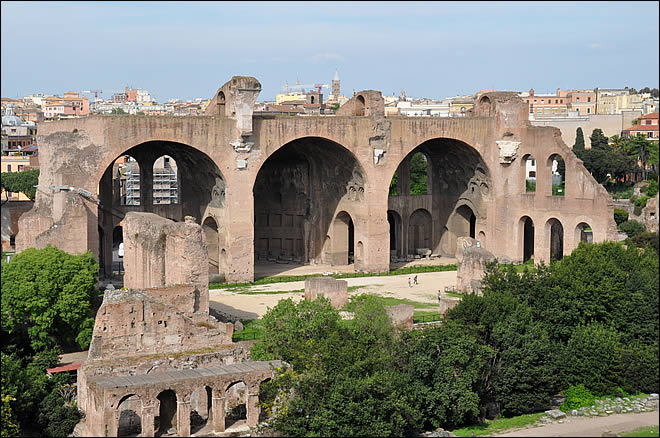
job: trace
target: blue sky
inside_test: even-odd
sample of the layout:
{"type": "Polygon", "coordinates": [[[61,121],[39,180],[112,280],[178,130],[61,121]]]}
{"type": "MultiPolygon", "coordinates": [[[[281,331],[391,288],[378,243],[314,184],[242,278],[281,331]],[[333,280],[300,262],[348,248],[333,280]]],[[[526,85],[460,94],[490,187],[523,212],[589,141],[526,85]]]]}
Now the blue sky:
{"type": "Polygon", "coordinates": [[[389,95],[405,90],[408,96],[440,98],[461,94],[473,94],[482,89],[547,92],[556,90],[625,87],[658,87],[659,67],[659,2],[197,2],[1,2],[1,95],[12,98],[39,92],[60,94],[70,90],[103,89],[105,98],[129,85],[155,93],[158,100],[207,98],[234,75],[255,76],[263,86],[259,100],[273,99],[284,83],[330,83],[336,68],[342,81],[342,94],[350,96],[353,90],[374,89],[389,95]]]}

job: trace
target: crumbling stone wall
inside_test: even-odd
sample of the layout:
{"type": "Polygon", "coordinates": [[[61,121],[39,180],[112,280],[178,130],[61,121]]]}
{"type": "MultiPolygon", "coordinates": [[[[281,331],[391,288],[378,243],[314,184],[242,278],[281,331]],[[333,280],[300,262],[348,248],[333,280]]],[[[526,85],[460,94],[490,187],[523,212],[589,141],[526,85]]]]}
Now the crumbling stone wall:
{"type": "Polygon", "coordinates": [[[194,290],[194,286],[179,286],[160,289],[130,290],[131,289],[106,290],[103,303],[99,309],[95,323],[92,341],[89,351],[89,359],[94,360],[107,358],[184,351],[232,343],[233,325],[229,323],[219,323],[213,319],[192,318],[184,313],[186,308],[191,309],[194,290]],[[166,301],[170,296],[177,296],[178,300],[166,301]]]}
{"type": "Polygon", "coordinates": [[[124,281],[125,287],[135,289],[151,288],[174,285],[189,284],[194,286],[194,312],[208,313],[208,256],[204,233],[201,226],[195,223],[194,218],[187,217],[185,222],[178,223],[151,213],[128,212],[122,222],[124,238],[124,264],[125,268],[124,281]]]}
{"type": "Polygon", "coordinates": [[[358,93],[336,111],[336,116],[366,116],[376,118],[380,118],[384,117],[384,100],[380,91],[372,90],[363,90],[358,93]]]}
{"type": "Polygon", "coordinates": [[[348,300],[348,288],[346,280],[340,280],[330,277],[312,277],[306,279],[304,289],[305,289],[304,298],[307,300],[312,301],[320,297],[323,297],[329,299],[334,309],[342,309],[348,300]]]}
{"type": "Polygon", "coordinates": [[[484,248],[478,247],[475,239],[467,237],[459,237],[457,240],[457,250],[456,255],[458,263],[457,270],[457,282],[456,287],[457,291],[467,293],[475,292],[481,295],[481,281],[483,277],[487,263],[495,260],[494,255],[484,248]]]}

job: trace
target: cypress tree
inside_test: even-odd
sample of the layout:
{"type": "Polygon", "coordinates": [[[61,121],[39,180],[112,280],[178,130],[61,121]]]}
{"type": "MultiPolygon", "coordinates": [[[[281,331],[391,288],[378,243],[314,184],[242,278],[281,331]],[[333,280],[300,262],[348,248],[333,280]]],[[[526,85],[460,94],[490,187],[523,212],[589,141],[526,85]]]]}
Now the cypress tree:
{"type": "Polygon", "coordinates": [[[585,148],[584,137],[583,132],[581,127],[577,127],[576,134],[575,143],[573,146],[573,150],[575,154],[578,158],[583,159],[585,148]]]}

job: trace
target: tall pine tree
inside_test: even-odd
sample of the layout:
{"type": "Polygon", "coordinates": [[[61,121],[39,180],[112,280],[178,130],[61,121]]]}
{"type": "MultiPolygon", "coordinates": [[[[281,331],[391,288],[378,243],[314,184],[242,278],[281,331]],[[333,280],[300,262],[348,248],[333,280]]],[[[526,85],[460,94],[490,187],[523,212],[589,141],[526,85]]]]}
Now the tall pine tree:
{"type": "Polygon", "coordinates": [[[583,160],[585,149],[584,137],[583,132],[581,127],[577,127],[576,134],[575,143],[573,146],[573,150],[576,156],[581,159],[583,160]]]}

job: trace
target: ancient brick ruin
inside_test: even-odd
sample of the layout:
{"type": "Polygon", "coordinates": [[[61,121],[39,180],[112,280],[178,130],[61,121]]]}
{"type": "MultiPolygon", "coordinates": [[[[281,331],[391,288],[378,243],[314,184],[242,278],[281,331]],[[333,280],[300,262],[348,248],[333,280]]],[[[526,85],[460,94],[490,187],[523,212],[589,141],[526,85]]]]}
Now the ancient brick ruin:
{"type": "Polygon", "coordinates": [[[344,307],[348,300],[348,284],[346,280],[340,280],[330,277],[312,277],[306,279],[304,283],[304,299],[311,301],[321,297],[326,298],[330,301],[333,308],[340,309],[344,307]]]}
{"type": "Polygon", "coordinates": [[[123,220],[126,264],[125,289],[106,289],[103,302],[97,314],[88,358],[78,371],[78,406],[85,414],[82,436],[152,436],[165,434],[187,436],[195,432],[224,432],[229,421],[240,421],[247,426],[256,426],[261,413],[258,405],[259,385],[273,376],[274,369],[283,365],[280,361],[259,362],[249,361],[249,345],[232,343],[233,324],[220,322],[209,315],[208,298],[207,248],[202,228],[191,217],[179,223],[148,213],[129,212],[123,220]]]}
{"type": "Polygon", "coordinates": [[[112,249],[121,233],[120,222],[128,211],[150,212],[181,223],[189,215],[202,227],[209,249],[209,273],[223,275],[230,282],[253,281],[255,263],[278,260],[306,263],[353,264],[356,269],[372,272],[388,271],[391,259],[430,253],[455,257],[457,237],[473,237],[499,259],[547,261],[570,253],[581,240],[617,240],[612,199],[562,140],[558,128],[530,126],[527,106],[515,93],[491,92],[477,94],[475,107],[464,117],[431,118],[385,117],[381,92],[370,90],[359,92],[333,116],[294,117],[253,114],[253,105],[262,87],[254,77],[235,76],[215,93],[204,117],[98,116],[44,123],[39,136],[41,163],[40,186],[34,208],[21,217],[16,249],[52,245],[75,254],[90,250],[97,256],[105,274],[112,271],[112,249]],[[154,162],[165,154],[177,161],[178,193],[174,203],[162,204],[155,199],[154,162]],[[122,203],[115,162],[128,154],[139,167],[139,193],[134,204],[122,203]],[[410,162],[415,153],[422,153],[427,164],[427,193],[411,194],[410,162]],[[553,194],[553,170],[557,156],[563,158],[565,191],[553,194]],[[536,191],[527,191],[527,159],[535,160],[536,191]],[[390,195],[390,185],[396,172],[396,194],[390,195]]]}

